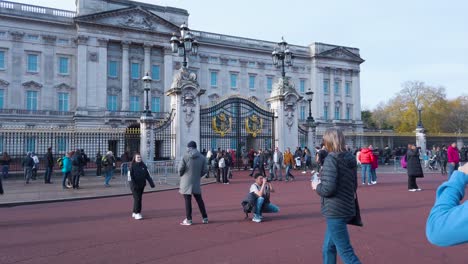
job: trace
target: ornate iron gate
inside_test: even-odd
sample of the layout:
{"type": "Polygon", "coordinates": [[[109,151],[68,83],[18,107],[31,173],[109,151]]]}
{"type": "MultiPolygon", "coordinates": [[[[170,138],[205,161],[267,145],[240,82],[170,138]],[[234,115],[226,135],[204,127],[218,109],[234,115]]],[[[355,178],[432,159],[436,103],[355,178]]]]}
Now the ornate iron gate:
{"type": "MultiPolygon", "coordinates": [[[[307,146],[308,146],[308,131],[307,127],[303,127],[300,125],[298,125],[298,138],[299,146],[301,146],[303,148],[307,146]]],[[[310,147],[314,147],[316,146],[312,146],[310,147]]]]}
{"type": "Polygon", "coordinates": [[[235,151],[236,155],[236,167],[241,163],[241,153],[243,148],[247,150],[254,149],[272,149],[274,146],[274,113],[270,110],[258,104],[256,101],[237,96],[231,96],[221,101],[215,105],[201,108],[200,113],[200,150],[216,150],[219,148],[223,150],[231,149],[235,151]]]}

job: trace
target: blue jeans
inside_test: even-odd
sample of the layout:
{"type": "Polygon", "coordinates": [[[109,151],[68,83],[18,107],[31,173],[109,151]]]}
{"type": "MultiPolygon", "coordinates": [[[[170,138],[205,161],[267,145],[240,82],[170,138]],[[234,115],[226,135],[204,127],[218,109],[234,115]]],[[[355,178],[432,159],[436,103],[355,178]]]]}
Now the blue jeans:
{"type": "Polygon", "coordinates": [[[279,212],[279,207],[271,203],[267,204],[263,210],[262,209],[264,202],[264,197],[258,197],[256,203],[256,208],[254,217],[256,216],[258,217],[262,215],[262,213],[275,213],[279,212]]]}
{"type": "Polygon", "coordinates": [[[62,178],[62,187],[65,188],[66,188],[66,182],[67,178],[71,177],[70,176],[70,173],[72,172],[64,172],[62,178]]]}
{"type": "Polygon", "coordinates": [[[362,176],[361,174],[362,179],[362,183],[365,183],[366,181],[366,173],[368,178],[368,183],[372,182],[371,181],[371,165],[369,164],[361,164],[362,172],[362,176]]]}
{"type": "Polygon", "coordinates": [[[286,165],[285,175],[286,179],[289,179],[291,175],[290,171],[292,168],[292,166],[290,165],[286,165]]]}
{"type": "Polygon", "coordinates": [[[2,170],[2,174],[3,178],[7,178],[8,177],[9,169],[9,165],[3,165],[2,170]]]}
{"type": "Polygon", "coordinates": [[[451,164],[453,163],[448,163],[448,179],[450,179],[450,177],[454,170],[457,170],[459,166],[459,163],[455,163],[455,165],[451,164]]]}
{"type": "Polygon", "coordinates": [[[112,169],[106,171],[105,181],[105,185],[108,185],[113,176],[113,174],[114,170],[112,169]]]}
{"type": "Polygon", "coordinates": [[[371,169],[371,175],[372,181],[376,182],[377,177],[376,173],[376,169],[371,169]]]}
{"type": "Polygon", "coordinates": [[[46,168],[45,175],[44,179],[45,183],[49,183],[51,179],[52,171],[53,173],[53,169],[54,168],[50,167],[47,166],[46,168]]]}
{"type": "Polygon", "coordinates": [[[337,264],[337,252],[345,264],[359,264],[361,263],[354,251],[351,245],[349,235],[347,228],[347,223],[350,218],[347,217],[343,218],[326,218],[327,226],[322,250],[323,264],[337,264]]]}

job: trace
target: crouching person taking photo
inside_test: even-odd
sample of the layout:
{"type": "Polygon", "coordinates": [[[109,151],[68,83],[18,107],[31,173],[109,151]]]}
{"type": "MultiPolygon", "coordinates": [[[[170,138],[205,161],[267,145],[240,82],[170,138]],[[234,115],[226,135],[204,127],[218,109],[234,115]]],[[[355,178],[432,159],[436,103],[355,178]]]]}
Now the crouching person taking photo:
{"type": "Polygon", "coordinates": [[[261,172],[254,175],[255,182],[250,186],[250,193],[256,194],[255,211],[252,221],[258,223],[262,222],[263,218],[262,213],[275,213],[279,212],[279,207],[275,205],[270,202],[270,193],[274,192],[273,186],[268,182],[266,177],[262,176],[261,172]]]}
{"type": "Polygon", "coordinates": [[[134,219],[139,220],[143,218],[141,213],[142,203],[142,198],[145,187],[147,180],[151,187],[152,188],[156,187],[150,175],[146,165],[142,160],[142,156],[138,153],[134,155],[129,173],[130,173],[131,183],[131,190],[133,195],[134,201],[133,211],[132,216],[134,219]]]}

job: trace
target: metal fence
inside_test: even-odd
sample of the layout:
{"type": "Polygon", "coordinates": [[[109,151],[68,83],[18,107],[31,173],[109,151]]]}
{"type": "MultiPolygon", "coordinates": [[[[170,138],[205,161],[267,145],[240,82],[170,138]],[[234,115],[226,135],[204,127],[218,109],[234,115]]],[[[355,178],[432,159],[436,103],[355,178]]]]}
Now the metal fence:
{"type": "MultiPolygon", "coordinates": [[[[180,183],[180,177],[178,174],[178,170],[179,160],[167,160],[165,161],[161,161],[145,162],[145,163],[152,178],[155,183],[171,185],[178,186],[180,183]]],[[[127,186],[128,184],[128,176],[127,174],[132,162],[121,163],[120,169],[122,182],[123,180],[127,186]]]]}

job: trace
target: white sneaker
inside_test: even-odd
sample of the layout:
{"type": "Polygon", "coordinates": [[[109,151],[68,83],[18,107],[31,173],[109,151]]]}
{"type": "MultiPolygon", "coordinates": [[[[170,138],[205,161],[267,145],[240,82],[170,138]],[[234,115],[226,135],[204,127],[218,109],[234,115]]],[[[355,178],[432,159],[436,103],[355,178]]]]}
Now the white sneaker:
{"type": "Polygon", "coordinates": [[[377,184],[377,182],[375,181],[370,182],[373,184],[377,184]]]}
{"type": "Polygon", "coordinates": [[[416,191],[423,191],[421,190],[423,189],[420,188],[416,189],[416,191]]]}
{"type": "Polygon", "coordinates": [[[252,220],[253,222],[260,223],[262,222],[262,219],[258,217],[253,217],[252,220]]]}
{"type": "Polygon", "coordinates": [[[409,189],[408,191],[412,192],[416,192],[418,190],[416,189],[409,189]]]}
{"type": "Polygon", "coordinates": [[[307,171],[302,171],[302,174],[305,174],[306,172],[307,171]]]}
{"type": "Polygon", "coordinates": [[[192,220],[184,219],[183,222],[180,223],[180,225],[183,225],[188,226],[192,225],[192,220]]]}
{"type": "Polygon", "coordinates": [[[138,214],[132,213],[132,214],[132,218],[136,218],[134,217],[138,214]]]}
{"type": "Polygon", "coordinates": [[[144,217],[139,213],[137,215],[136,213],[134,219],[136,220],[140,220],[144,217]]]}

